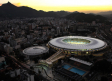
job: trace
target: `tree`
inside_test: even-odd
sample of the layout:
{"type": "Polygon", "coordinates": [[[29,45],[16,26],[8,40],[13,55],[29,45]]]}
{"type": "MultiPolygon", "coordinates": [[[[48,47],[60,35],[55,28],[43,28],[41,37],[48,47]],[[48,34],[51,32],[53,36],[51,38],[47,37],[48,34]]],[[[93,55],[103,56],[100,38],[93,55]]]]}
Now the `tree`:
{"type": "Polygon", "coordinates": [[[85,79],[80,80],[83,81],[85,81],[85,79]]]}
{"type": "Polygon", "coordinates": [[[108,78],[106,76],[102,76],[101,79],[101,81],[108,81],[108,78]]]}
{"type": "Polygon", "coordinates": [[[3,64],[2,65],[3,69],[5,66],[5,61],[2,61],[3,64]]]}
{"type": "Polygon", "coordinates": [[[111,63],[104,59],[105,60],[103,60],[96,62],[94,66],[95,70],[101,71],[104,72],[109,72],[110,70],[111,63]]]}

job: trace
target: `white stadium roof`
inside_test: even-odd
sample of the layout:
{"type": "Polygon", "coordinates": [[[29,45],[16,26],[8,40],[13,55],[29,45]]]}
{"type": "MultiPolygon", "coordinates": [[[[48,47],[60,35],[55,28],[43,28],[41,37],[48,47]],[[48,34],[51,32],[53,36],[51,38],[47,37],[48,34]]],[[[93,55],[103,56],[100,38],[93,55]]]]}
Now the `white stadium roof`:
{"type": "Polygon", "coordinates": [[[34,47],[30,47],[23,50],[23,53],[26,55],[31,55],[29,56],[34,55],[38,55],[48,52],[49,49],[47,47],[41,46],[32,46],[34,47]]]}
{"type": "Polygon", "coordinates": [[[59,48],[59,49],[72,50],[86,50],[90,51],[95,50],[99,50],[105,48],[107,45],[108,44],[103,41],[95,38],[80,36],[63,36],[65,37],[61,37],[55,38],[51,40],[50,40],[48,44],[52,47],[59,48]],[[72,38],[84,39],[88,41],[90,41],[90,43],[84,44],[70,44],[63,41],[64,39],[68,39],[70,38],[74,39],[72,38]]]}
{"type": "Polygon", "coordinates": [[[90,66],[93,64],[91,63],[77,58],[71,57],[70,59],[74,61],[76,61],[83,64],[90,66]]]}

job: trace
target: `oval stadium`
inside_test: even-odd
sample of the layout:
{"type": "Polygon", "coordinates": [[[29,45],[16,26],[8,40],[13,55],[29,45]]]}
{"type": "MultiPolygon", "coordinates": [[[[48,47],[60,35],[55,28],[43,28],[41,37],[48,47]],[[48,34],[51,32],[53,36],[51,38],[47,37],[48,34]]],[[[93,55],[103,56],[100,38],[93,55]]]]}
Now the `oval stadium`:
{"type": "Polygon", "coordinates": [[[99,39],[89,37],[79,36],[63,36],[65,37],[61,37],[55,38],[49,41],[47,45],[48,45],[48,47],[52,48],[58,51],[61,50],[66,54],[79,55],[83,56],[84,55],[91,55],[92,54],[94,56],[102,56],[103,55],[105,50],[106,50],[107,44],[107,43],[99,39]]]}
{"type": "Polygon", "coordinates": [[[42,46],[31,46],[33,47],[29,47],[23,50],[23,54],[28,57],[32,57],[31,58],[33,57],[34,58],[38,56],[39,57],[43,57],[41,56],[45,55],[45,52],[46,54],[49,50],[48,47],[42,46]]]}

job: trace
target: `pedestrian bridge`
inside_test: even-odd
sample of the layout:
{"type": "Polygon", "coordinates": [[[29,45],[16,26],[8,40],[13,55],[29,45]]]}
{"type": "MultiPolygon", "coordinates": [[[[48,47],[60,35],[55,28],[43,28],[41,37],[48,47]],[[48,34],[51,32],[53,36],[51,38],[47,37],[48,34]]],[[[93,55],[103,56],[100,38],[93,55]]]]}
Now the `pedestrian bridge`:
{"type": "Polygon", "coordinates": [[[45,60],[40,60],[40,63],[50,67],[52,67],[52,65],[60,59],[65,57],[65,55],[61,53],[64,51],[60,50],[58,51],[54,54],[45,60]]]}

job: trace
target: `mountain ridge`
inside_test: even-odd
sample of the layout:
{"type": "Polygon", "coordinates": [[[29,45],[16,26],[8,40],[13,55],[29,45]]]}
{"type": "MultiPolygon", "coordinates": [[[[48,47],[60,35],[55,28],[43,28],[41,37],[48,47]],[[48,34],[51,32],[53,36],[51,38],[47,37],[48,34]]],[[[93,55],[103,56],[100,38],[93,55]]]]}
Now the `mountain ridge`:
{"type": "Polygon", "coordinates": [[[91,23],[93,21],[99,22],[100,23],[105,22],[106,18],[100,15],[89,14],[81,13],[73,13],[68,15],[67,14],[66,18],[72,20],[82,22],[87,22],[91,23]]]}
{"type": "Polygon", "coordinates": [[[2,4],[0,7],[0,18],[7,18],[5,19],[10,18],[8,19],[13,18],[26,18],[41,17],[64,17],[69,19],[73,18],[71,19],[75,18],[75,19],[80,21],[80,19],[84,20],[84,19],[88,20],[84,17],[86,17],[90,16],[92,21],[93,20],[95,19],[92,17],[93,15],[95,18],[94,14],[90,13],[92,14],[83,14],[77,11],[71,12],[61,10],[63,11],[55,11],[57,12],[53,11],[50,11],[46,12],[41,10],[37,10],[30,7],[24,6],[22,6],[18,7],[9,2],[8,3],[2,4]],[[83,18],[81,18],[82,15],[83,18]]]}
{"type": "Polygon", "coordinates": [[[14,5],[9,2],[8,3],[2,4],[0,7],[0,12],[1,10],[0,14],[0,18],[5,18],[3,17],[7,18],[11,18],[22,17],[59,17],[56,13],[52,12],[43,12],[45,11],[41,12],[43,11],[38,11],[29,7],[23,6],[18,7],[14,5]]]}

